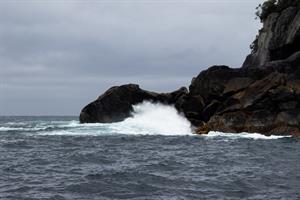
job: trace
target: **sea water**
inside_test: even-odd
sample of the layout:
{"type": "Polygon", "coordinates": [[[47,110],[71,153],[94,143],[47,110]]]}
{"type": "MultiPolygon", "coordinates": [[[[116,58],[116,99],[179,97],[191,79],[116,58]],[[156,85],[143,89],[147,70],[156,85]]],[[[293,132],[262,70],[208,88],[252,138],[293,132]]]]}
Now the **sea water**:
{"type": "Polygon", "coordinates": [[[0,117],[0,199],[9,199],[13,200],[24,199],[132,199],[138,200],[143,199],[300,199],[300,140],[296,138],[280,136],[264,136],[258,133],[254,134],[247,133],[235,134],[212,132],[205,136],[193,135],[190,123],[171,106],[146,102],[135,106],[131,117],[119,123],[103,124],[80,124],[77,117],[48,116],[24,117],[0,117]]]}

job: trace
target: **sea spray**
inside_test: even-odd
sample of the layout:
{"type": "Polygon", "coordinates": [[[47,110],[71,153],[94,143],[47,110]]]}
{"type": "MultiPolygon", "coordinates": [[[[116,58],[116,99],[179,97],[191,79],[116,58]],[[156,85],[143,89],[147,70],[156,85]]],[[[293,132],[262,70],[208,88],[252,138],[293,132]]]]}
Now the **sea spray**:
{"type": "Polygon", "coordinates": [[[131,135],[171,135],[175,136],[186,135],[192,135],[191,124],[185,117],[178,113],[174,106],[157,103],[148,102],[144,102],[133,106],[132,116],[128,118],[121,122],[113,123],[91,123],[81,124],[77,121],[72,120],[65,124],[57,123],[51,124],[51,127],[56,127],[56,129],[49,131],[43,131],[38,134],[43,135],[85,135],[89,136],[110,135],[120,134],[131,135]]]}
{"type": "Polygon", "coordinates": [[[128,132],[128,134],[140,134],[163,135],[191,135],[192,133],[191,127],[191,123],[183,116],[178,113],[174,106],[160,104],[159,103],[145,102],[133,106],[134,110],[132,114],[133,116],[120,123],[115,123],[115,129],[122,128],[124,132],[128,132]]]}
{"type": "Polygon", "coordinates": [[[220,139],[222,140],[233,139],[233,140],[242,138],[246,139],[263,140],[272,140],[285,138],[291,136],[267,136],[257,133],[229,133],[215,132],[213,131],[206,135],[201,136],[193,134],[190,122],[172,106],[158,103],[145,102],[133,106],[132,116],[121,122],[115,123],[91,123],[81,124],[74,117],[68,118],[61,118],[64,120],[56,120],[60,117],[44,117],[39,118],[35,117],[19,117],[17,120],[13,118],[11,121],[7,120],[7,119],[0,124],[0,134],[10,133],[17,133],[35,136],[38,135],[51,135],[86,136],[126,135],[155,135],[178,136],[190,135],[211,140],[220,139]]]}

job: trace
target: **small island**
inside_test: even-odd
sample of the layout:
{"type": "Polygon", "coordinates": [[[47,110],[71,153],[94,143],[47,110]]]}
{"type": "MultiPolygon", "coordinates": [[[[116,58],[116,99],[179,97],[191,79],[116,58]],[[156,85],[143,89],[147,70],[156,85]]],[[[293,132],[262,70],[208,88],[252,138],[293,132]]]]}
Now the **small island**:
{"type": "Polygon", "coordinates": [[[219,131],[227,133],[256,132],[267,135],[287,135],[300,136],[300,0],[269,0],[258,7],[257,15],[264,25],[251,45],[252,53],[248,55],[241,68],[231,68],[227,66],[213,66],[202,72],[196,77],[192,79],[189,89],[183,87],[174,92],[166,93],[157,93],[143,90],[138,85],[132,84],[112,87],[93,102],[84,107],[80,114],[80,123],[109,123],[121,121],[129,117],[135,104],[145,101],[149,101],[172,105],[190,121],[195,128],[195,134],[206,134],[210,131],[219,131]]]}

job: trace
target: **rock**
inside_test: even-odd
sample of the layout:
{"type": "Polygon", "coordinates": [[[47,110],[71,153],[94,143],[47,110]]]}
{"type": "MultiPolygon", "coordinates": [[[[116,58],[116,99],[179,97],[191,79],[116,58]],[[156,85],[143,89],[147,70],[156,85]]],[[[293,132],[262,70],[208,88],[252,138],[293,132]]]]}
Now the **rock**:
{"type": "Polygon", "coordinates": [[[132,105],[145,101],[149,101],[158,102],[166,104],[175,104],[178,99],[183,95],[187,95],[187,89],[183,87],[176,91],[169,93],[155,93],[140,89],[138,85],[130,84],[117,87],[113,87],[108,90],[103,94],[99,96],[97,100],[89,104],[83,108],[80,114],[80,123],[96,123],[94,122],[102,123],[108,123],[117,122],[121,121],[130,116],[133,109],[132,105]]]}
{"type": "Polygon", "coordinates": [[[278,113],[278,114],[276,118],[275,123],[278,125],[287,125],[293,127],[300,127],[300,109],[294,109],[292,110],[285,111],[278,113]]]}
{"type": "Polygon", "coordinates": [[[107,91],[96,100],[82,109],[80,116],[80,122],[85,123],[95,122],[106,123],[121,121],[130,116],[134,104],[140,103],[145,100],[175,105],[176,109],[184,114],[189,121],[195,126],[195,134],[206,134],[210,131],[216,131],[236,133],[243,132],[256,132],[268,135],[272,134],[279,135],[289,135],[300,136],[300,13],[300,7],[296,7],[293,0],[277,2],[275,12],[267,13],[263,19],[263,27],[253,45],[252,53],[247,56],[242,68],[230,68],[226,66],[213,66],[201,72],[197,77],[193,78],[188,90],[184,87],[170,93],[156,93],[143,90],[137,85],[130,84],[112,88],[107,91]]]}
{"type": "Polygon", "coordinates": [[[213,99],[222,98],[222,95],[228,81],[234,78],[241,76],[241,74],[240,70],[236,69],[229,68],[228,66],[213,66],[206,70],[201,72],[195,79],[194,77],[190,86],[189,85],[190,94],[191,96],[195,96],[197,95],[201,96],[206,104],[213,100],[213,99]]]}
{"type": "Polygon", "coordinates": [[[296,96],[300,96],[300,80],[288,80],[286,85],[295,95],[296,96]]]}
{"type": "MultiPolygon", "coordinates": [[[[209,130],[234,133],[247,132],[254,132],[261,133],[267,135],[276,127],[275,120],[276,116],[273,112],[266,110],[257,110],[252,112],[248,112],[240,110],[238,111],[226,113],[222,115],[214,115],[207,124],[207,127],[209,127],[209,130]]],[[[277,135],[281,133],[277,133],[277,135]]]]}
{"type": "Polygon", "coordinates": [[[234,78],[229,81],[228,82],[225,87],[224,91],[223,92],[224,95],[233,94],[238,92],[246,88],[252,83],[254,82],[254,80],[248,77],[240,77],[238,78],[234,78]]]}
{"type": "Polygon", "coordinates": [[[298,103],[297,101],[289,101],[287,102],[283,102],[283,103],[279,105],[279,109],[282,110],[289,110],[293,109],[297,107],[298,103]]]}
{"type": "Polygon", "coordinates": [[[270,135],[291,135],[295,137],[300,137],[300,129],[296,127],[291,127],[283,126],[281,127],[277,127],[270,131],[269,134],[270,135]]]}
{"type": "Polygon", "coordinates": [[[241,111],[238,111],[234,112],[226,113],[222,115],[216,115],[212,116],[208,123],[205,125],[208,127],[208,131],[209,130],[224,132],[228,132],[232,133],[243,132],[243,131],[245,128],[245,124],[247,117],[245,113],[241,111]]]}
{"type": "Polygon", "coordinates": [[[269,14],[263,22],[263,28],[259,32],[259,34],[254,44],[254,51],[249,55],[247,57],[243,65],[244,68],[251,67],[257,67],[264,68],[268,62],[287,59],[296,52],[300,52],[300,12],[299,8],[292,6],[285,6],[285,9],[269,14]]]}
{"type": "Polygon", "coordinates": [[[177,101],[175,105],[176,109],[180,112],[184,113],[185,117],[193,124],[191,125],[197,126],[201,125],[203,120],[200,114],[204,107],[204,102],[202,97],[198,95],[194,96],[188,95],[182,95],[177,101]]]}
{"type": "Polygon", "coordinates": [[[289,57],[285,59],[281,60],[272,61],[268,62],[264,65],[264,68],[270,68],[274,71],[277,71],[281,73],[286,73],[291,75],[291,77],[298,79],[300,78],[300,69],[297,67],[300,66],[300,51],[293,54],[289,57]]]}
{"type": "Polygon", "coordinates": [[[203,98],[199,95],[193,96],[187,95],[183,95],[185,96],[181,96],[181,98],[176,102],[175,107],[179,110],[183,111],[184,113],[193,112],[197,112],[197,113],[201,112],[204,106],[204,102],[203,98]]]}
{"type": "Polygon", "coordinates": [[[204,135],[208,134],[210,130],[208,126],[206,124],[202,124],[202,125],[198,127],[195,131],[196,134],[200,135],[204,135]]]}
{"type": "Polygon", "coordinates": [[[265,78],[257,81],[252,84],[244,90],[234,95],[223,103],[223,110],[221,109],[212,116],[206,125],[209,130],[238,133],[239,132],[255,132],[262,133],[266,135],[274,134],[276,135],[289,134],[296,135],[299,133],[300,121],[300,112],[299,97],[297,94],[297,89],[299,92],[300,83],[297,81],[286,81],[286,75],[275,72],[265,78]]]}
{"type": "Polygon", "coordinates": [[[204,108],[201,114],[202,115],[202,119],[206,122],[212,117],[210,116],[213,116],[221,105],[222,103],[220,101],[214,100],[204,108]]]}
{"type": "Polygon", "coordinates": [[[274,72],[265,78],[256,82],[252,84],[247,88],[239,94],[234,95],[240,102],[243,108],[245,108],[249,106],[252,106],[263,97],[267,94],[268,91],[286,82],[286,77],[284,74],[280,74],[276,72],[274,72]]]}
{"type": "Polygon", "coordinates": [[[194,127],[199,127],[203,126],[204,122],[203,121],[196,118],[189,117],[188,119],[194,127]]]}

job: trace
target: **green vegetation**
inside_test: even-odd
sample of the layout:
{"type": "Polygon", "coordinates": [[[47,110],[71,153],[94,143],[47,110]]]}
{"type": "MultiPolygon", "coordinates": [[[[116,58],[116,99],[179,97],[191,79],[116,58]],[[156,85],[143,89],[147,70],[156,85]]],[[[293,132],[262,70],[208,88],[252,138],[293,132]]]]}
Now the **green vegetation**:
{"type": "Polygon", "coordinates": [[[288,7],[292,6],[299,7],[300,9],[300,0],[268,0],[261,4],[255,9],[257,10],[255,14],[262,21],[268,17],[270,13],[275,12],[280,12],[288,7]]]}

